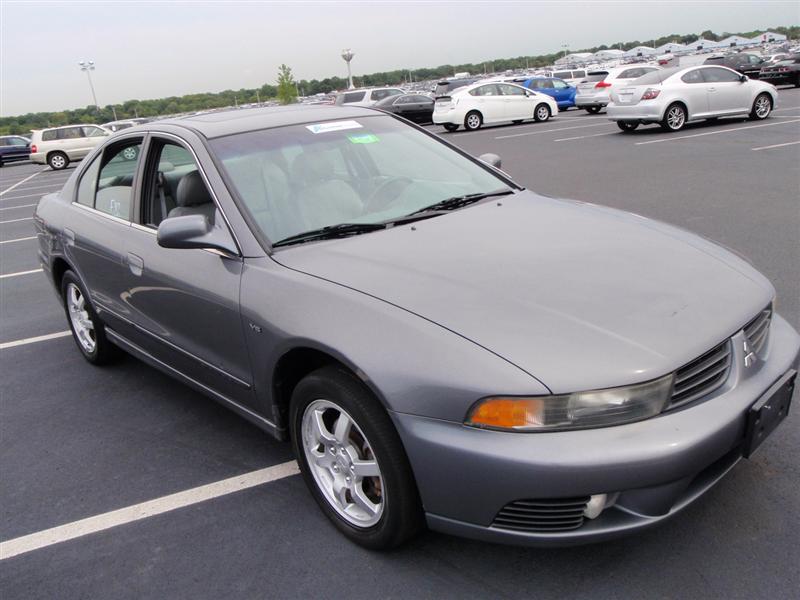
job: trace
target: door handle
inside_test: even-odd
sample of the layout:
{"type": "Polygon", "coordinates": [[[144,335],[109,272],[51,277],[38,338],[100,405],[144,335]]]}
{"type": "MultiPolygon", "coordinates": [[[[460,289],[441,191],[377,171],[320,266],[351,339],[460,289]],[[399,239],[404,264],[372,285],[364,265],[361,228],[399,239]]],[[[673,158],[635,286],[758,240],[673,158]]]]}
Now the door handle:
{"type": "Polygon", "coordinates": [[[711,92],[715,92],[716,90],[716,88],[714,87],[709,87],[711,88],[707,88],[707,91],[711,92]]]}
{"type": "Polygon", "coordinates": [[[143,272],[144,266],[144,262],[142,258],[132,253],[127,253],[127,261],[130,271],[136,276],[141,276],[143,272]]]}

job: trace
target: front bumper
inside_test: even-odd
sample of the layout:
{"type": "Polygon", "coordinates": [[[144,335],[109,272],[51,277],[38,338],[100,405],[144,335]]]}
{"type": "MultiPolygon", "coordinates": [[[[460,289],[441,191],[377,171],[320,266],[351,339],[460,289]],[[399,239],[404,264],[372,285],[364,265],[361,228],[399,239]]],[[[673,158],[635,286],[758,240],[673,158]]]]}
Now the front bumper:
{"type": "Polygon", "coordinates": [[[461,424],[392,412],[413,468],[429,526],[437,531],[489,541],[525,545],[565,545],[600,541],[654,525],[674,515],[714,485],[740,459],[745,427],[745,415],[751,405],[787,372],[798,367],[800,337],[785,320],[775,314],[765,358],[745,371],[742,332],[733,337],[733,366],[728,382],[710,397],[644,421],[620,426],[577,431],[542,433],[509,433],[469,428],[461,424]],[[570,498],[603,494],[616,495],[616,501],[596,518],[573,530],[541,532],[513,531],[492,525],[501,508],[517,500],[570,498]]]}
{"type": "Polygon", "coordinates": [[[659,104],[648,101],[644,101],[634,105],[629,105],[612,103],[608,105],[606,113],[608,118],[613,121],[632,121],[655,122],[660,121],[663,117],[662,113],[665,107],[659,104]]]}

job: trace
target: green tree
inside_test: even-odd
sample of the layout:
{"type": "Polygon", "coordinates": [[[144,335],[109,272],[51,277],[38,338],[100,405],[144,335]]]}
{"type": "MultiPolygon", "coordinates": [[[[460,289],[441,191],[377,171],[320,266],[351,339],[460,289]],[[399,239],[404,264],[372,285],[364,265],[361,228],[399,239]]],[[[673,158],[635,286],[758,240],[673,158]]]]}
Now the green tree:
{"type": "Polygon", "coordinates": [[[278,71],[277,92],[277,96],[280,103],[286,105],[295,102],[297,97],[297,93],[296,84],[290,67],[286,66],[285,64],[281,64],[278,71]]]}

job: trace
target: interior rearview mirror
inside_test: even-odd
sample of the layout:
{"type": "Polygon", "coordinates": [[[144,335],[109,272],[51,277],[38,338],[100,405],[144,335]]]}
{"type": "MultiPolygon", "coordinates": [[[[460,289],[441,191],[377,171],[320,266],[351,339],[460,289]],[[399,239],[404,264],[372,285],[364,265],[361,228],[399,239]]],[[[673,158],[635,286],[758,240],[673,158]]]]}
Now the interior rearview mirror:
{"type": "Polygon", "coordinates": [[[157,231],[157,241],[160,247],[178,249],[215,249],[231,255],[238,255],[238,251],[227,229],[220,227],[214,227],[205,215],[187,215],[166,218],[160,224],[157,231]]]}
{"type": "Polygon", "coordinates": [[[486,153],[479,156],[478,158],[485,163],[500,170],[502,163],[501,158],[497,154],[491,153],[486,153]]]}

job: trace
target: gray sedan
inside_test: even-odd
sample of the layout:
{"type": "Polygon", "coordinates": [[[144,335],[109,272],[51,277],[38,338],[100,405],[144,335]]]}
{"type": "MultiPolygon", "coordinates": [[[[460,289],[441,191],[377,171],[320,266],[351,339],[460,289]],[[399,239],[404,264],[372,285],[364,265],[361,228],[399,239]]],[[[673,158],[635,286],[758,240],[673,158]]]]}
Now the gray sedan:
{"type": "Polygon", "coordinates": [[[747,261],[689,232],[609,208],[543,197],[519,187],[500,170],[497,156],[476,160],[420,128],[373,109],[323,106],[230,111],[157,122],[116,134],[84,160],[61,191],[41,198],[35,213],[40,260],[62,302],[79,351],[91,364],[109,363],[122,349],[225,405],[280,439],[291,440],[305,481],[321,509],[344,535],[368,548],[392,548],[424,527],[485,540],[523,544],[568,544],[604,539],[658,524],[703,494],[743,457],[748,457],[786,416],[794,389],[800,337],[774,310],[774,288],[747,261]]]}

